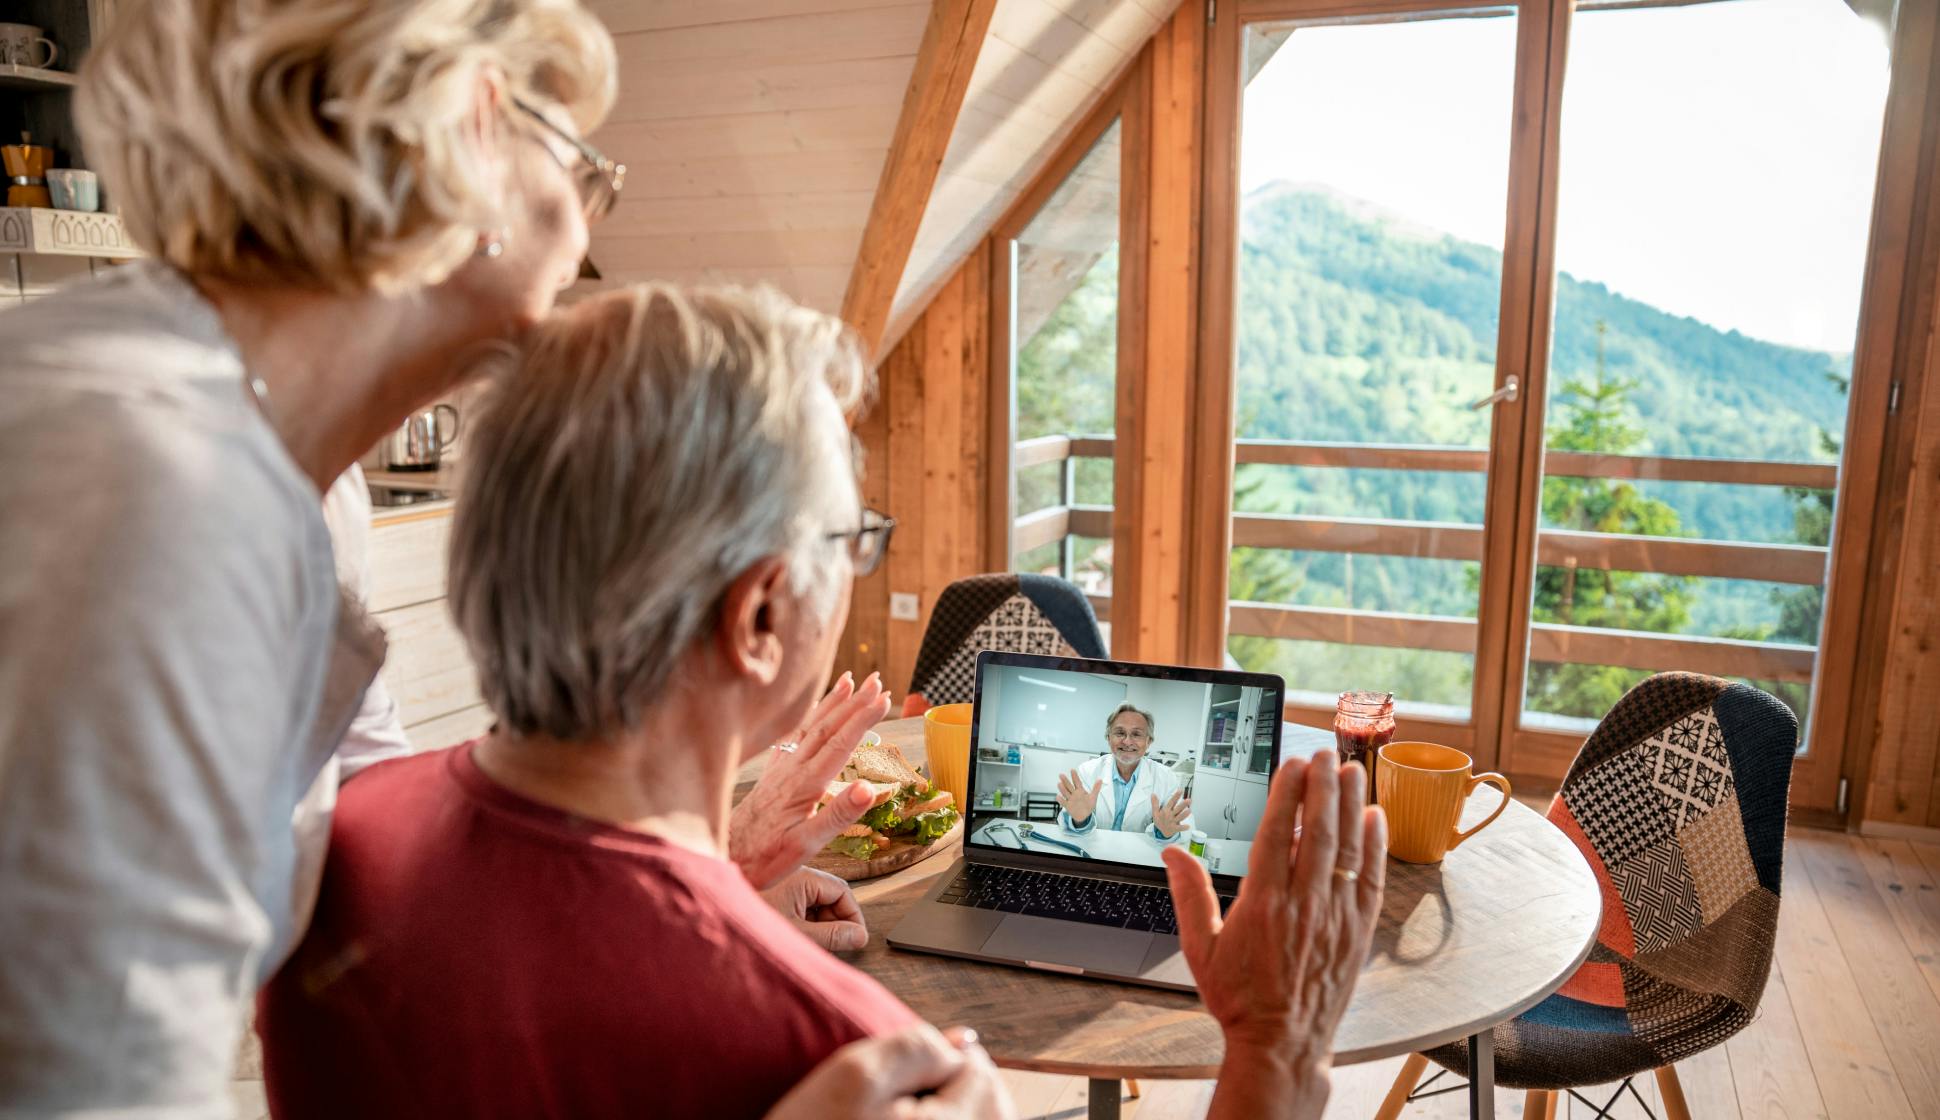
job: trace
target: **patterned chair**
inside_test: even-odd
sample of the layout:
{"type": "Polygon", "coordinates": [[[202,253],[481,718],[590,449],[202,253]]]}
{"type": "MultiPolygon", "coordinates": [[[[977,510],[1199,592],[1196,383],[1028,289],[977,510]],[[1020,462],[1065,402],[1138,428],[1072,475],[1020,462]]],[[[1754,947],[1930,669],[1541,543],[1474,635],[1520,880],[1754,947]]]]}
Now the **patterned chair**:
{"type": "Polygon", "coordinates": [[[907,717],[920,715],[933,705],[971,701],[974,689],[975,657],[982,650],[1096,658],[1108,656],[1092,605],[1079,588],[1065,580],[1045,575],[1003,573],[971,577],[951,583],[939,596],[926,631],[901,715],[907,717]]]}
{"type": "MultiPolygon", "coordinates": [[[[1496,1084],[1528,1090],[1525,1118],[1553,1117],[1562,1091],[1604,1115],[1617,1098],[1598,1105],[1575,1092],[1580,1087],[1617,1081],[1642,1103],[1630,1079],[1653,1070],[1670,1120],[1689,1120],[1673,1063],[1723,1042],[1752,1020],[1773,958],[1790,779],[1797,743],[1798,721],[1779,700],[1750,686],[1686,672],[1649,677],[1621,699],[1584,743],[1547,815],[1580,848],[1603,891],[1603,921],[1587,961],[1555,994],[1493,1032],[1496,1084]]],[[[1428,1061],[1457,1072],[1467,1069],[1465,1041],[1410,1057],[1376,1117],[1391,1120],[1407,1101],[1428,1061]]]]}

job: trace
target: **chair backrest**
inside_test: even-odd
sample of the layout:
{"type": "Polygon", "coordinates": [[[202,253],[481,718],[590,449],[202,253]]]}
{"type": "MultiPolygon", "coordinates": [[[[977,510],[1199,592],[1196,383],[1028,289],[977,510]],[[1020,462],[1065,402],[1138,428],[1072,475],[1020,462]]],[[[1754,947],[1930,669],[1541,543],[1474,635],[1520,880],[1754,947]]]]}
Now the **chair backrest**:
{"type": "Polygon", "coordinates": [[[932,705],[968,702],[973,697],[976,653],[984,650],[1102,658],[1107,655],[1097,618],[1088,599],[1076,585],[1055,577],[1033,574],[997,573],[966,578],[950,584],[938,598],[923,641],[903,709],[904,716],[918,715],[932,705]]]}
{"type": "Polygon", "coordinates": [[[1775,939],[1790,777],[1798,743],[1798,720],[1779,700],[1753,687],[1697,674],[1665,673],[1648,678],[1622,697],[1584,743],[1548,813],[1584,853],[1605,892],[1603,924],[1589,962],[1562,994],[1625,1009],[1631,1031],[1667,1061],[1714,1044],[1749,1022],[1766,984],[1775,939]]]}

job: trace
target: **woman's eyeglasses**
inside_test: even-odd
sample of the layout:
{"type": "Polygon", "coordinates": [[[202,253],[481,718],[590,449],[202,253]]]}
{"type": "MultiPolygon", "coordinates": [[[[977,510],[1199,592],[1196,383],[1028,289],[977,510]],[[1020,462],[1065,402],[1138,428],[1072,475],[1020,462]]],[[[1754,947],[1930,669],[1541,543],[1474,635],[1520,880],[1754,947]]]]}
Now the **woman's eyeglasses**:
{"type": "Polygon", "coordinates": [[[897,521],[873,509],[863,509],[861,527],[852,531],[829,533],[827,539],[848,541],[855,576],[859,578],[872,574],[879,566],[886,552],[897,521]]]}
{"type": "MultiPolygon", "coordinates": [[[[542,113],[522,100],[513,98],[515,107],[572,147],[581,158],[578,164],[570,165],[564,160],[558,161],[573,180],[582,203],[586,219],[590,223],[598,221],[611,211],[624,182],[626,168],[605,156],[592,146],[558,126],[542,113]]],[[[558,158],[549,144],[546,150],[558,158]]]]}

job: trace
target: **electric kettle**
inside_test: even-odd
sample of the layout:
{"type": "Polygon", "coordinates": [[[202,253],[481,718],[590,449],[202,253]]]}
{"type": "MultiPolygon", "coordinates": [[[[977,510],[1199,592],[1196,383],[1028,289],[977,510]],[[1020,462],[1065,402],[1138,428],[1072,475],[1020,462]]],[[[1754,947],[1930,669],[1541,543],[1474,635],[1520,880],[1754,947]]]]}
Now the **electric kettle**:
{"type": "Polygon", "coordinates": [[[439,468],[442,454],[455,445],[460,431],[459,413],[452,405],[442,403],[415,413],[384,440],[382,457],[386,468],[397,471],[433,471],[439,468]],[[450,421],[448,434],[442,420],[448,413],[450,421]]]}

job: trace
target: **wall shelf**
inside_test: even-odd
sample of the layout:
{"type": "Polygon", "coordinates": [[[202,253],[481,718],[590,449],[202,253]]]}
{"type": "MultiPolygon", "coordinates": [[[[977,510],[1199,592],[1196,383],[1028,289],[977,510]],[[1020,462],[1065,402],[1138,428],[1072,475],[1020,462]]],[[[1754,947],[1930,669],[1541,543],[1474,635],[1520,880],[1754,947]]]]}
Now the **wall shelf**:
{"type": "Polygon", "coordinates": [[[12,252],[102,258],[131,259],[142,255],[129,238],[122,220],[116,214],[39,208],[0,207],[0,252],[12,252]]]}
{"type": "Polygon", "coordinates": [[[77,83],[77,76],[71,72],[8,64],[0,65],[0,88],[38,91],[71,90],[77,83]]]}

